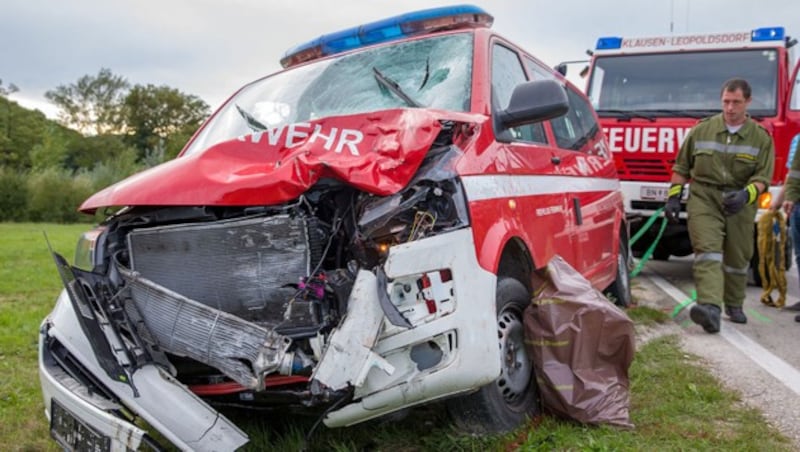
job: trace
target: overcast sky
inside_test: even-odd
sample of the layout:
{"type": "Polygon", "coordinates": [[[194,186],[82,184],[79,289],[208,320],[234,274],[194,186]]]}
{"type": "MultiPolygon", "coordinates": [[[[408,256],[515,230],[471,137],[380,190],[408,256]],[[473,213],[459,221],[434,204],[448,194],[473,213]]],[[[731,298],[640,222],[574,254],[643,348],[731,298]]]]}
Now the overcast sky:
{"type": "Polygon", "coordinates": [[[585,50],[593,47],[599,36],[656,36],[672,34],[750,30],[762,26],[785,26],[789,35],[800,37],[800,2],[792,0],[658,0],[476,0],[472,1],[370,0],[3,0],[0,4],[0,79],[5,87],[11,82],[21,90],[10,98],[30,108],[38,108],[53,117],[55,110],[43,97],[45,91],[74,82],[83,75],[95,75],[103,67],[135,84],[166,85],[200,97],[215,110],[239,86],[280,69],[279,60],[287,49],[324,34],[401,13],[438,6],[468,3],[482,7],[495,17],[493,29],[549,64],[586,58],[585,50]]]}

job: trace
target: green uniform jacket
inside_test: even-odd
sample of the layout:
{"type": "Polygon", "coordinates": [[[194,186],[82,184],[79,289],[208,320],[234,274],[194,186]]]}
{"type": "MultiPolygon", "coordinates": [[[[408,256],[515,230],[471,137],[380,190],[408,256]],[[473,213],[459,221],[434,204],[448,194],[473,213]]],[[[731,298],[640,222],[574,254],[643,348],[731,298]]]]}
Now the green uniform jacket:
{"type": "Polygon", "coordinates": [[[797,203],[800,199],[800,158],[797,156],[800,155],[800,149],[795,151],[788,177],[785,194],[785,200],[797,203]]]}
{"type": "Polygon", "coordinates": [[[729,133],[721,113],[701,121],[688,134],[681,147],[672,171],[693,181],[717,187],[722,190],[738,190],[753,182],[762,182],[765,188],[771,183],[774,167],[774,147],[771,137],[763,127],[749,117],[736,133],[729,133]]]}

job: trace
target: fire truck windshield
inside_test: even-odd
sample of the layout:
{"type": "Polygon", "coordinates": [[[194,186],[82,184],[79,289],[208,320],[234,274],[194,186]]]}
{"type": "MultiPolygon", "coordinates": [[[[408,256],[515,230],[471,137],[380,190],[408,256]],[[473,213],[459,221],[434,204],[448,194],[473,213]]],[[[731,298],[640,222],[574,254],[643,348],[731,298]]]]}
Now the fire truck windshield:
{"type": "Polygon", "coordinates": [[[720,111],[720,87],[725,80],[734,77],[743,77],[752,85],[752,102],[748,111],[753,117],[764,117],[775,116],[777,111],[778,53],[775,49],[749,49],[742,50],[596,56],[588,89],[588,95],[600,117],[629,117],[633,116],[666,117],[704,116],[720,111]]]}

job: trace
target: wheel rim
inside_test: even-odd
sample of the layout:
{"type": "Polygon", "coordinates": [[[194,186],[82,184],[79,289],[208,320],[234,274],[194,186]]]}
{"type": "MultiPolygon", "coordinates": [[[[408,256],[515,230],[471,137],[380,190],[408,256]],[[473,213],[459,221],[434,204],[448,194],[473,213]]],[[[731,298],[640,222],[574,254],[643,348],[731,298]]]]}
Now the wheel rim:
{"type": "Polygon", "coordinates": [[[496,384],[506,403],[512,406],[523,400],[532,375],[532,364],[528,358],[524,342],[524,327],[520,310],[510,307],[503,310],[498,317],[498,332],[502,363],[500,376],[496,379],[496,384]]]}

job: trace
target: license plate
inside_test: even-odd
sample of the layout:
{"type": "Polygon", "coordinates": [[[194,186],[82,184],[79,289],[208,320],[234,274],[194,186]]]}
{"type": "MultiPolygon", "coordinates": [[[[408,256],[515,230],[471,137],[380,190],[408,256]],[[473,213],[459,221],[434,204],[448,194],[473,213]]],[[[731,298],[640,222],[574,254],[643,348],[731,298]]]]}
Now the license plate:
{"type": "Polygon", "coordinates": [[[89,451],[96,452],[109,451],[111,444],[110,438],[101,434],[91,426],[86,424],[52,398],[51,401],[51,416],[50,431],[51,435],[65,450],[76,451],[89,451]]]}
{"type": "Polygon", "coordinates": [[[662,201],[666,200],[667,196],[668,188],[664,187],[650,186],[643,186],[640,190],[640,194],[642,199],[647,200],[651,200],[662,201]]]}

